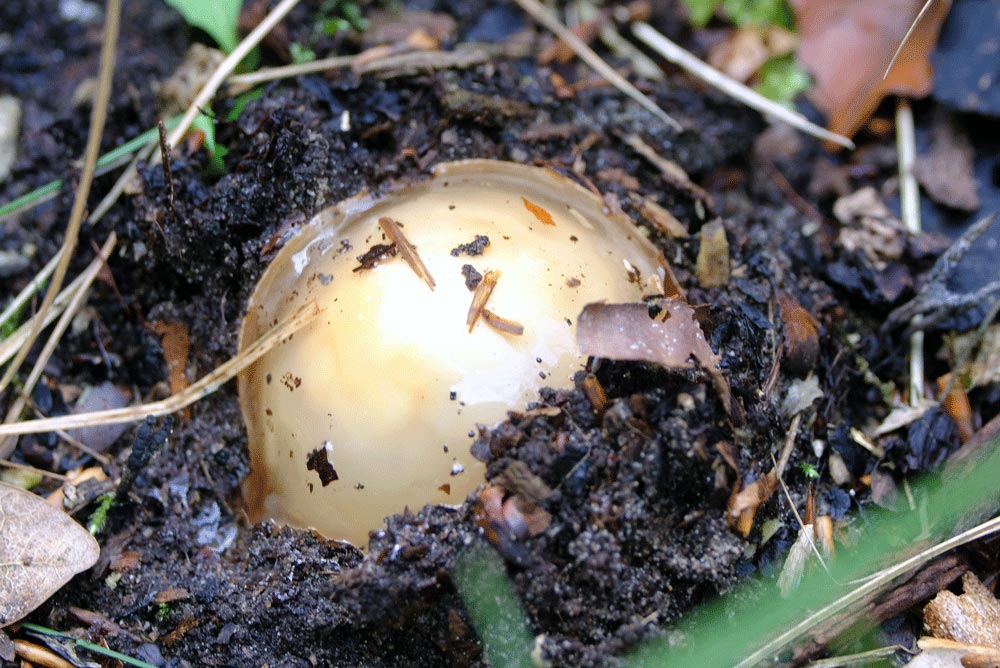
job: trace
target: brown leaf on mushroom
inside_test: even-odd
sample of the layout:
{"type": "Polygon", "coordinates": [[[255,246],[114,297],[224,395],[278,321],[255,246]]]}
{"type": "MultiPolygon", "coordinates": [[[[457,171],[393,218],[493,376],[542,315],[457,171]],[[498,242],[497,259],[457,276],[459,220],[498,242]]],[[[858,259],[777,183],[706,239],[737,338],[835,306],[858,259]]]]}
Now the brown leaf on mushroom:
{"type": "Polygon", "coordinates": [[[97,541],[70,517],[30,492],[0,483],[0,627],[6,626],[20,619],[39,606],[76,574],[91,567],[97,561],[100,551],[97,541]]]}
{"type": "Polygon", "coordinates": [[[694,317],[694,310],[683,299],[661,299],[661,311],[656,318],[650,318],[647,304],[641,302],[621,304],[592,303],[585,306],[577,321],[577,344],[582,354],[612,359],[651,362],[670,369],[693,368],[692,357],[707,372],[730,418],[739,423],[741,419],[733,401],[730,386],[719,367],[720,358],[706,341],[703,331],[694,317]]]}

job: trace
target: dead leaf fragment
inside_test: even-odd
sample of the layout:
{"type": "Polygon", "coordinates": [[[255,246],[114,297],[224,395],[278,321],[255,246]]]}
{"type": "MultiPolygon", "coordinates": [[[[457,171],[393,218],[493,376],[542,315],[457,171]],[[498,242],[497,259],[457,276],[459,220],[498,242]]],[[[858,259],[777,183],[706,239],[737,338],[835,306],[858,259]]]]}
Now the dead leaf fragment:
{"type": "Polygon", "coordinates": [[[172,321],[155,321],[153,325],[153,330],[161,339],[161,345],[168,370],[168,376],[171,393],[176,394],[187,388],[189,384],[186,370],[190,345],[190,338],[187,328],[183,323],[172,321]]]}
{"type": "Polygon", "coordinates": [[[696,261],[695,273],[700,285],[705,288],[723,287],[728,284],[730,275],[730,258],[728,242],[722,220],[716,219],[702,227],[700,234],[700,246],[696,261]]]}
{"type": "Polygon", "coordinates": [[[967,135],[954,123],[946,119],[937,119],[932,131],[932,145],[930,151],[919,156],[914,165],[914,175],[925,190],[930,198],[939,203],[959,210],[972,212],[980,208],[980,200],[974,170],[975,150],[967,135]]]}
{"type": "Polygon", "coordinates": [[[581,354],[611,359],[649,362],[673,369],[692,368],[692,357],[710,376],[727,412],[735,422],[742,423],[742,417],[733,401],[730,386],[718,366],[720,359],[707,342],[699,324],[694,317],[694,311],[683,299],[673,298],[660,300],[662,310],[655,320],[649,317],[648,307],[644,302],[620,304],[593,303],[586,305],[577,320],[577,344],[581,354]]]}
{"type": "Polygon", "coordinates": [[[962,575],[963,594],[958,596],[947,590],[940,591],[924,609],[924,625],[929,634],[937,638],[1000,649],[1000,603],[973,573],[967,572],[962,575]]]}
{"type": "Polygon", "coordinates": [[[526,209],[534,215],[539,221],[545,225],[555,225],[553,217],[547,210],[540,206],[523,197],[522,200],[526,209]]]}
{"type": "Polygon", "coordinates": [[[951,0],[935,0],[910,37],[888,75],[883,79],[886,68],[926,0],[791,0],[801,41],[797,54],[799,60],[815,78],[814,96],[817,105],[827,114],[829,130],[851,137],[861,127],[885,96],[890,94],[923,97],[931,91],[934,77],[929,55],[937,41],[939,30],[950,8],[951,0]]]}
{"type": "Polygon", "coordinates": [[[791,294],[779,293],[778,298],[784,331],[784,355],[781,362],[787,370],[799,375],[806,375],[814,368],[819,354],[818,322],[791,294]]]}
{"type": "Polygon", "coordinates": [[[734,494],[730,497],[727,508],[727,516],[730,524],[745,538],[750,534],[756,512],[773,494],[778,484],[777,474],[772,470],[734,494]]]}
{"type": "Polygon", "coordinates": [[[76,574],[93,566],[101,552],[96,540],[70,517],[29,492],[6,484],[0,484],[0,628],[20,619],[39,606],[76,574]]]}
{"type": "Polygon", "coordinates": [[[875,266],[882,270],[890,260],[897,260],[902,256],[904,248],[903,226],[882,201],[873,187],[865,187],[852,194],[839,198],[834,204],[833,211],[835,216],[843,225],[838,235],[837,244],[850,252],[859,250],[865,253],[875,266]]]}

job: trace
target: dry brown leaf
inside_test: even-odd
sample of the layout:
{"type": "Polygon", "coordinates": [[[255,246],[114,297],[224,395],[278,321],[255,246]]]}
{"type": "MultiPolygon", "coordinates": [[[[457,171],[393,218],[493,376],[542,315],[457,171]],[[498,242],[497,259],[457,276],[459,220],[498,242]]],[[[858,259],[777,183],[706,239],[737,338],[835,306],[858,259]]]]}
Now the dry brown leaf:
{"type": "Polygon", "coordinates": [[[190,383],[187,376],[186,370],[190,345],[190,338],[187,328],[183,323],[168,321],[155,321],[152,327],[154,333],[161,337],[161,346],[168,369],[168,376],[171,393],[176,394],[187,388],[190,383]]]}
{"type": "Polygon", "coordinates": [[[814,100],[827,115],[829,130],[851,137],[860,128],[887,94],[922,97],[932,91],[933,71],[928,55],[936,43],[941,25],[950,8],[951,0],[935,0],[927,13],[917,25],[887,76],[883,79],[886,68],[926,0],[791,0],[801,40],[797,56],[815,79],[814,100]]]}
{"type": "Polygon", "coordinates": [[[93,566],[101,553],[96,540],[70,517],[30,492],[0,483],[0,628],[15,622],[39,606],[76,574],[93,566]]]}
{"type": "Polygon", "coordinates": [[[724,287],[728,284],[730,276],[730,257],[728,241],[721,219],[717,219],[701,227],[700,236],[700,243],[695,269],[696,277],[700,285],[704,288],[724,287]]]}
{"type": "Polygon", "coordinates": [[[772,470],[747,486],[731,495],[727,507],[727,516],[730,524],[744,537],[749,536],[757,510],[772,496],[778,484],[777,474],[772,470]]]}
{"type": "Polygon", "coordinates": [[[924,609],[924,625],[929,634],[937,638],[1000,649],[1000,602],[982,583],[973,573],[967,572],[962,576],[963,594],[958,596],[947,590],[939,592],[935,597],[924,609]]]}
{"type": "Polygon", "coordinates": [[[784,331],[784,355],[781,363],[787,370],[799,375],[805,375],[814,369],[819,353],[818,321],[791,295],[783,292],[778,294],[778,299],[784,331]]]}
{"type": "Polygon", "coordinates": [[[863,251],[877,268],[884,268],[888,262],[901,258],[905,247],[904,227],[884,203],[876,190],[869,186],[836,200],[833,207],[834,216],[843,224],[837,238],[837,244],[849,252],[863,251]]]}
{"type": "Polygon", "coordinates": [[[714,386],[731,418],[738,423],[743,420],[733,402],[729,384],[718,366],[720,358],[709,346],[690,306],[680,298],[661,300],[662,312],[654,319],[649,317],[648,306],[644,303],[609,304],[593,303],[586,305],[577,320],[577,344],[581,354],[611,359],[649,362],[673,369],[692,368],[692,357],[710,375],[714,386]]]}

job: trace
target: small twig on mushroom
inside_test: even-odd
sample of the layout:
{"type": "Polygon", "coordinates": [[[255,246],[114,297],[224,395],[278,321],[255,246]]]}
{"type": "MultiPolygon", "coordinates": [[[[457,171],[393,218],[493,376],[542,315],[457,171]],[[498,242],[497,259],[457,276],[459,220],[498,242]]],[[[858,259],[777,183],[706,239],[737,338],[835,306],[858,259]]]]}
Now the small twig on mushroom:
{"type": "Polygon", "coordinates": [[[379,221],[379,225],[390,241],[394,243],[401,255],[417,276],[426,282],[429,287],[433,290],[436,284],[431,274],[417,252],[416,247],[412,245],[403,233],[398,222],[388,217],[382,217],[379,221]]]}
{"type": "Polygon", "coordinates": [[[524,326],[519,322],[505,318],[485,308],[482,311],[482,318],[485,323],[497,330],[503,333],[519,336],[523,335],[524,331],[524,326]]]}
{"type": "MultiPolygon", "coordinates": [[[[91,119],[83,165],[59,259],[52,276],[50,284],[39,310],[39,314],[45,314],[51,307],[63,284],[77,241],[84,214],[98,156],[110,98],[121,11],[121,0],[109,0],[106,10],[97,90],[92,107],[91,119]]],[[[21,364],[27,356],[40,331],[44,316],[34,321],[29,335],[0,380],[0,393],[4,390],[17,373],[21,364]]]]}
{"type": "Polygon", "coordinates": [[[521,7],[538,22],[561,39],[588,65],[613,85],[678,132],[684,130],[679,122],[673,118],[648,97],[636,88],[609,65],[581,39],[564,25],[544,6],[537,0],[515,0],[521,7]]]}
{"type": "Polygon", "coordinates": [[[763,114],[772,116],[806,133],[821,139],[833,142],[852,150],[856,147],[851,140],[841,135],[829,131],[812,123],[802,115],[770,100],[741,83],[718,71],[689,52],[685,50],[648,24],[643,22],[635,22],[631,28],[635,37],[669,61],[733,98],[763,114]]]}
{"type": "Polygon", "coordinates": [[[137,406],[27,421],[6,425],[0,425],[0,437],[23,434],[139,421],[149,416],[160,416],[173,413],[193,404],[212,393],[270,350],[281,341],[312,321],[320,312],[315,302],[309,302],[289,318],[274,327],[258,340],[235,357],[218,367],[182,392],[171,396],[164,400],[137,406]]]}
{"type": "Polygon", "coordinates": [[[476,287],[467,316],[467,325],[470,333],[483,312],[486,304],[494,289],[501,274],[500,270],[487,270],[476,287]]]}

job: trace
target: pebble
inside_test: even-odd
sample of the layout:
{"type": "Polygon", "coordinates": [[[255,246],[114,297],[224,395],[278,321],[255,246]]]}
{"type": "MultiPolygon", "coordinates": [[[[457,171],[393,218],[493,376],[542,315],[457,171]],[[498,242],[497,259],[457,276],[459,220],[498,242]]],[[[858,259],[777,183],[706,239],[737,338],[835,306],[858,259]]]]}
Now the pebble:
{"type": "Polygon", "coordinates": [[[21,122],[21,104],[18,98],[11,96],[0,96],[0,183],[6,180],[10,173],[14,163],[16,155],[21,122]]]}

